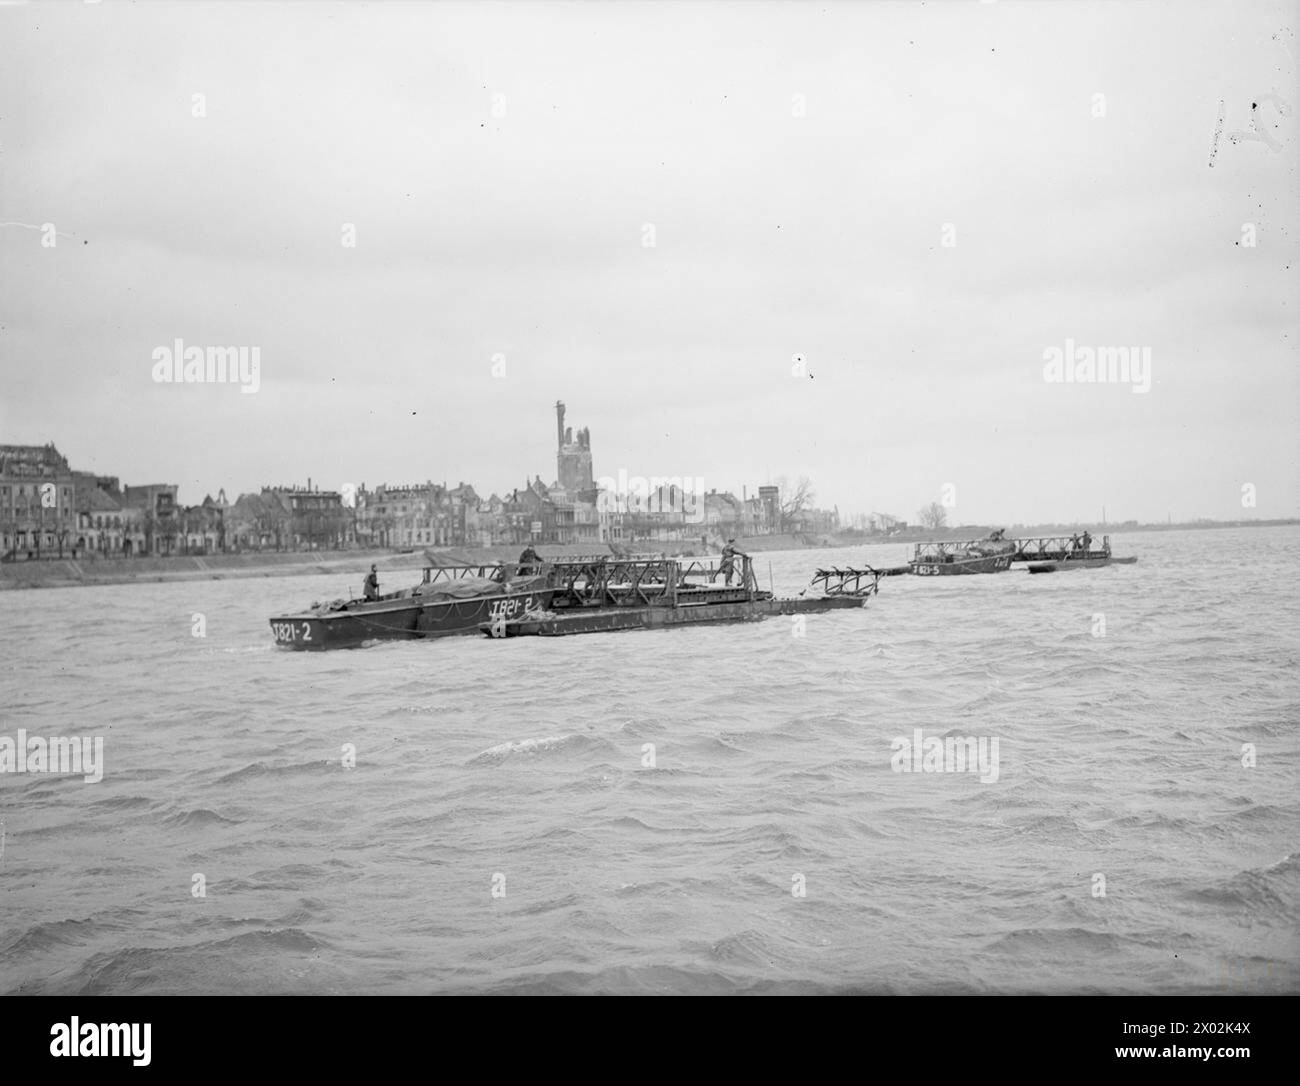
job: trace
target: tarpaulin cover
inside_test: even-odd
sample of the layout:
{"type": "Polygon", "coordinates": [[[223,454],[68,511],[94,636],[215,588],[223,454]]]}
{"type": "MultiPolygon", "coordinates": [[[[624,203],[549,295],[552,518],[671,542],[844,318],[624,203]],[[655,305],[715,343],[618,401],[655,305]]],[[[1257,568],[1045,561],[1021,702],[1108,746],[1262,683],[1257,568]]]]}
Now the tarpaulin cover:
{"type": "Polygon", "coordinates": [[[448,581],[442,581],[435,584],[421,585],[414,590],[415,594],[425,599],[436,599],[440,598],[457,599],[473,598],[500,594],[506,591],[530,591],[539,589],[544,581],[542,577],[515,578],[505,584],[488,578],[466,577],[448,581]]]}

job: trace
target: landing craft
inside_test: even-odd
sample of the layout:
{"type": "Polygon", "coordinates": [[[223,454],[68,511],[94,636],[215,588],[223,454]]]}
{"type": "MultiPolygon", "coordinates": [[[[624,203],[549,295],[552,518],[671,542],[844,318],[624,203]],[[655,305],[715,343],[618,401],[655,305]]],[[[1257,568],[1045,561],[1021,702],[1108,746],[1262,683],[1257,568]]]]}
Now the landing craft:
{"type": "Polygon", "coordinates": [[[429,566],[424,569],[422,582],[412,587],[383,595],[374,600],[356,599],[316,603],[305,612],[273,617],[269,621],[277,644],[284,648],[311,650],[359,646],[370,641],[420,639],[475,633],[482,622],[515,617],[548,606],[552,595],[545,575],[531,572],[522,576],[518,565],[490,565],[429,566]]]}
{"type": "Polygon", "coordinates": [[[912,573],[925,576],[1001,573],[1009,569],[1017,548],[1015,543],[1002,539],[1002,530],[995,530],[985,541],[918,543],[910,564],[912,573]]]}
{"type": "Polygon", "coordinates": [[[737,555],[731,564],[685,559],[651,558],[624,559],[605,556],[549,562],[534,566],[427,566],[420,585],[371,600],[336,600],[299,613],[269,619],[277,645],[290,649],[309,650],[359,646],[375,640],[421,639],[478,633],[496,637],[563,634],[696,624],[754,621],[775,614],[800,614],[861,607],[878,591],[879,573],[873,569],[819,570],[809,588],[820,587],[823,594],[784,599],[758,589],[749,556],[737,555]]]}

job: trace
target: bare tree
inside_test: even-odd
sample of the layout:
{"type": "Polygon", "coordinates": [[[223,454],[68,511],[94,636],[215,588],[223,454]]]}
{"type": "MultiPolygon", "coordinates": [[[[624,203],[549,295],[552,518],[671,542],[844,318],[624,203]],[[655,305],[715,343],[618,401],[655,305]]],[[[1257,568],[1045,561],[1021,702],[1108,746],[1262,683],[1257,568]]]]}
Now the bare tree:
{"type": "Polygon", "coordinates": [[[120,543],[121,553],[125,556],[129,549],[133,549],[132,538],[133,533],[138,532],[138,521],[133,519],[129,516],[122,516],[121,521],[122,534],[120,543]]]}
{"type": "Polygon", "coordinates": [[[159,518],[158,534],[162,542],[165,555],[171,556],[178,532],[175,515],[159,518]]]}
{"type": "Polygon", "coordinates": [[[917,515],[922,526],[928,530],[939,530],[947,527],[947,511],[939,502],[932,502],[919,510],[917,515]]]}
{"type": "Polygon", "coordinates": [[[154,540],[158,525],[155,510],[149,507],[147,503],[143,511],[143,522],[144,546],[146,555],[152,555],[154,551],[154,540]]]}
{"type": "Polygon", "coordinates": [[[782,479],[781,484],[781,502],[780,513],[782,530],[786,530],[812,502],[815,496],[809,478],[803,475],[791,490],[782,479]]]}

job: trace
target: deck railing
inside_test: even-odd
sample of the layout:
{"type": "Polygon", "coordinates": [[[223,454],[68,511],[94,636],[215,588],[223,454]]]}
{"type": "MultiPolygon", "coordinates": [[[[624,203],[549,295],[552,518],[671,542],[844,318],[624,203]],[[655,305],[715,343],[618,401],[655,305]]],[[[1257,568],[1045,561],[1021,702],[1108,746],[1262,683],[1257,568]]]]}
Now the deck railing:
{"type": "MultiPolygon", "coordinates": [[[[940,541],[915,544],[914,561],[941,561],[947,556],[980,549],[988,554],[1012,551],[1012,561],[1031,561],[1058,560],[1070,555],[1081,555],[1085,553],[1082,542],[1082,532],[1080,535],[997,539],[988,538],[958,541],[940,541]]],[[[1111,554],[1109,535],[1101,536],[1100,546],[1094,536],[1086,553],[1095,556],[1111,554]]]]}
{"type": "Polygon", "coordinates": [[[449,582],[469,577],[501,579],[502,571],[508,571],[504,576],[511,576],[518,566],[497,563],[485,563],[476,565],[452,565],[426,566],[423,571],[423,584],[432,584],[445,581],[449,582]]]}
{"type": "Polygon", "coordinates": [[[1060,559],[1071,555],[1080,556],[1086,554],[1091,556],[1110,555],[1110,542],[1109,535],[1102,536],[1098,547],[1098,540],[1092,536],[1085,550],[1081,532],[1077,535],[1044,537],[1015,540],[1016,550],[1015,561],[1036,561],[1048,559],[1060,559]]]}
{"type": "Polygon", "coordinates": [[[680,592],[705,588],[731,588],[753,598],[757,588],[750,558],[738,555],[733,561],[729,585],[725,566],[707,560],[654,558],[646,559],[616,559],[605,556],[589,561],[560,561],[543,565],[554,591],[553,606],[645,606],[655,603],[677,606],[680,592]]]}

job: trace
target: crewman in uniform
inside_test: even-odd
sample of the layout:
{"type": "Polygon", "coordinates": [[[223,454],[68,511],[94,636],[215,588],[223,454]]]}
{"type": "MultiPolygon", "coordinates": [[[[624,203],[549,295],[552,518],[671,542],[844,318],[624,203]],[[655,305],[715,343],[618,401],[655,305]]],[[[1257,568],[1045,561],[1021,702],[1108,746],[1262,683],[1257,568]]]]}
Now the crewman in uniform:
{"type": "Polygon", "coordinates": [[[379,585],[377,575],[377,565],[372,563],[369,573],[364,582],[364,597],[366,601],[371,601],[378,600],[379,596],[379,585]]]}
{"type": "Polygon", "coordinates": [[[526,575],[535,571],[531,567],[541,562],[541,558],[530,543],[521,554],[519,560],[519,575],[526,575]]]}
{"type": "Polygon", "coordinates": [[[725,575],[725,585],[730,586],[734,568],[734,560],[736,556],[748,557],[748,555],[736,548],[734,538],[730,538],[721,553],[721,562],[717,572],[725,575]]]}
{"type": "Polygon", "coordinates": [[[1085,556],[1089,553],[1092,537],[1089,531],[1085,530],[1082,537],[1083,549],[1085,556]]]}

